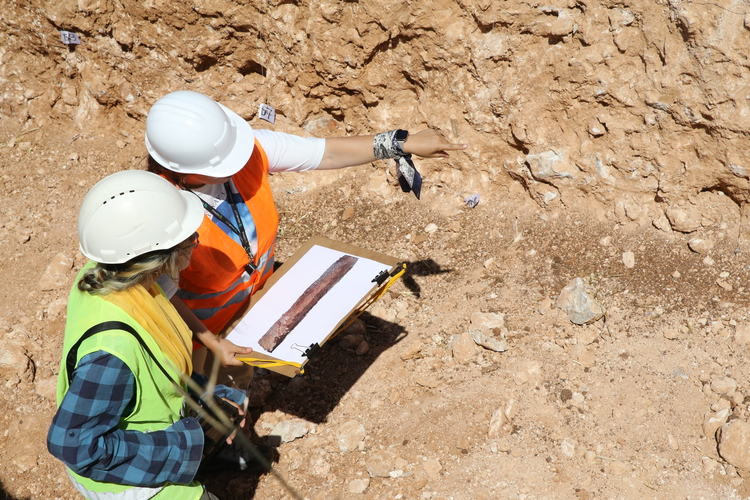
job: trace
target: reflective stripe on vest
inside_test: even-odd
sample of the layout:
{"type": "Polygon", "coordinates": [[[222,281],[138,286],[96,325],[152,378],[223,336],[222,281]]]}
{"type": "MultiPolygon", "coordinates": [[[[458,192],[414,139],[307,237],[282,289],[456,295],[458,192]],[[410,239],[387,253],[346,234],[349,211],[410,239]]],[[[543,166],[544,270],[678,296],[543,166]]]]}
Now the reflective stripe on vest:
{"type": "Polygon", "coordinates": [[[75,478],[68,469],[68,474],[74,487],[88,500],[147,500],[152,498],[162,490],[164,486],[151,488],[145,487],[133,487],[118,493],[110,492],[97,492],[89,490],[75,479],[75,478]]]}
{"type": "Polygon", "coordinates": [[[177,294],[184,302],[195,301],[193,304],[202,303],[210,303],[210,299],[222,297],[221,304],[215,307],[195,308],[191,310],[200,320],[207,320],[214,316],[224,309],[244,302],[246,298],[256,291],[260,284],[265,282],[273,270],[274,260],[271,249],[267,253],[260,257],[257,272],[260,276],[260,280],[256,281],[254,285],[248,283],[251,279],[251,276],[245,273],[228,288],[224,291],[218,292],[201,294],[182,289],[178,290],[177,294]],[[233,296],[229,293],[234,291],[233,296]],[[244,284],[248,284],[248,286],[241,286],[244,284]]]}
{"type": "Polygon", "coordinates": [[[198,231],[201,243],[194,249],[189,267],[181,272],[178,295],[212,333],[219,334],[234,315],[265,282],[273,271],[276,235],[278,228],[278,216],[268,180],[268,158],[257,140],[252,155],[245,166],[231,179],[247,206],[257,230],[257,254],[255,260],[258,270],[248,277],[245,268],[249,260],[242,246],[225,233],[206,216],[198,231]]]}

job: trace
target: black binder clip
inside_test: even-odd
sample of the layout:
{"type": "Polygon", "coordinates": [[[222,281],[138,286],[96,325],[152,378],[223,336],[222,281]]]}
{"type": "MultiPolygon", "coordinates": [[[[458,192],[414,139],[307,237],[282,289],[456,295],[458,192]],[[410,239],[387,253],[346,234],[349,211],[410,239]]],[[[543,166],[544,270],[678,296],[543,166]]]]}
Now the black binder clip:
{"type": "Polygon", "coordinates": [[[379,273],[376,276],[371,282],[376,282],[378,286],[379,285],[382,285],[389,276],[389,272],[386,270],[384,270],[379,273]]]}
{"type": "Polygon", "coordinates": [[[317,343],[313,343],[304,351],[303,355],[309,358],[310,358],[320,349],[320,345],[317,343]]]}

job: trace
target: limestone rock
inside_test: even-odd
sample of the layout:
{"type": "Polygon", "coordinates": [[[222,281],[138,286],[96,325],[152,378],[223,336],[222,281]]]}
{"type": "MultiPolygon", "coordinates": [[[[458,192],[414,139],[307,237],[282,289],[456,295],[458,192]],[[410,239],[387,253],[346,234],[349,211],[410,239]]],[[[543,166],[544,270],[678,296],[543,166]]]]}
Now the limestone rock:
{"type": "Polygon", "coordinates": [[[288,420],[281,422],[274,427],[269,436],[278,436],[282,443],[287,443],[304,436],[310,432],[315,426],[309,422],[298,420],[288,420]]]}
{"type": "Polygon", "coordinates": [[[3,348],[0,351],[0,377],[7,380],[15,375],[19,376],[34,369],[33,364],[26,351],[22,346],[14,343],[4,342],[3,348]]]}
{"type": "Polygon", "coordinates": [[[711,380],[711,387],[712,391],[718,394],[726,394],[734,392],[737,388],[738,384],[734,379],[727,377],[718,377],[711,380]]]}
{"type": "Polygon", "coordinates": [[[700,213],[695,209],[691,209],[687,210],[678,206],[674,205],[667,209],[666,214],[673,230],[685,233],[693,232],[701,227],[700,218],[700,213]]]}
{"type": "Polygon", "coordinates": [[[631,251],[627,251],[622,254],[622,260],[625,267],[630,269],[634,267],[635,265],[635,257],[633,252],[631,251]]]}
{"type": "Polygon", "coordinates": [[[728,417],[731,410],[727,408],[716,412],[709,413],[703,423],[703,431],[705,436],[709,438],[713,438],[717,430],[726,423],[728,417]]]}
{"type": "Polygon", "coordinates": [[[494,329],[495,328],[503,328],[505,323],[504,314],[500,313],[488,313],[476,312],[471,315],[470,319],[473,330],[474,329],[485,331],[494,329]]]}
{"type": "Polygon", "coordinates": [[[701,254],[705,254],[709,252],[714,246],[714,242],[711,240],[698,237],[694,236],[688,241],[688,245],[690,249],[697,253],[701,254]]]}
{"type": "Polygon", "coordinates": [[[439,474],[442,469],[441,463],[436,459],[429,459],[423,463],[423,468],[424,470],[430,480],[436,480],[439,478],[439,474]]]}
{"type": "Polygon", "coordinates": [[[52,260],[48,266],[45,272],[41,277],[39,281],[39,286],[41,290],[53,290],[65,287],[69,284],[67,274],[72,268],[74,263],[73,259],[62,253],[58,253],[52,260]]]}
{"type": "Polygon", "coordinates": [[[507,342],[504,340],[499,340],[495,338],[478,331],[470,331],[471,338],[476,344],[481,346],[487,349],[497,352],[503,352],[507,350],[507,342]]]}
{"type": "Polygon", "coordinates": [[[369,478],[362,478],[360,479],[355,479],[349,482],[348,487],[349,492],[355,494],[359,494],[363,493],[367,490],[370,481],[369,478]]]}
{"type": "Polygon", "coordinates": [[[470,334],[468,332],[458,335],[452,347],[454,359],[460,364],[466,364],[473,360],[477,353],[477,346],[470,334]]]}
{"type": "Polygon", "coordinates": [[[596,321],[604,315],[604,308],[589,296],[586,292],[583,280],[576,278],[561,291],[556,304],[558,308],[564,310],[567,314],[571,322],[580,325],[596,321]]]}
{"type": "Polygon", "coordinates": [[[338,447],[341,452],[350,452],[359,448],[366,435],[366,431],[363,425],[359,422],[355,420],[350,420],[341,425],[338,431],[338,447]]]}
{"type": "Polygon", "coordinates": [[[746,344],[750,343],[750,325],[746,324],[742,324],[736,326],[734,337],[734,341],[739,344],[746,344]]]}
{"type": "Polygon", "coordinates": [[[399,356],[403,361],[416,358],[421,356],[421,350],[424,345],[420,339],[416,339],[405,349],[401,353],[399,356]]]}
{"type": "Polygon", "coordinates": [[[740,420],[734,420],[721,426],[717,434],[718,447],[718,451],[721,457],[733,466],[743,470],[750,470],[750,424],[740,420]]]}
{"type": "Polygon", "coordinates": [[[390,472],[394,470],[395,458],[392,454],[385,452],[375,452],[366,459],[366,468],[371,477],[390,477],[390,472]]]}

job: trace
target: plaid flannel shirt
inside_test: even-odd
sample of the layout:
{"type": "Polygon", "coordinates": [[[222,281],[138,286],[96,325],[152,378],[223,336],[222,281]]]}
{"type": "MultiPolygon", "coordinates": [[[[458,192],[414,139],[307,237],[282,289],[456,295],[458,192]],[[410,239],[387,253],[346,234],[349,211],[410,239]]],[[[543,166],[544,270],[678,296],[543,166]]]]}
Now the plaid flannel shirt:
{"type": "MultiPolygon", "coordinates": [[[[74,371],[70,387],[65,395],[48,432],[47,443],[50,453],[79,475],[98,481],[126,485],[152,487],[167,483],[188,484],[193,480],[201,461],[204,437],[200,424],[195,418],[183,418],[162,430],[147,432],[119,429],[118,425],[122,417],[129,414],[134,406],[136,385],[134,375],[122,360],[106,352],[98,351],[83,357],[74,371]]],[[[217,385],[216,394],[239,403],[244,400],[244,391],[217,385]]]]}

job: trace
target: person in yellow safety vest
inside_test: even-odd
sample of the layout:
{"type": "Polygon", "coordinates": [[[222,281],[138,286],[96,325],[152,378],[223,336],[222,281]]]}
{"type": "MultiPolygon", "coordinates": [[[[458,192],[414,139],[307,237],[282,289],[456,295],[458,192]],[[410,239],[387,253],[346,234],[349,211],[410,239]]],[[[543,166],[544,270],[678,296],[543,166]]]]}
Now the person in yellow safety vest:
{"type": "MultiPolygon", "coordinates": [[[[155,281],[163,273],[175,276],[187,266],[198,240],[196,231],[203,221],[203,209],[199,200],[156,175],[143,171],[123,171],[101,180],[87,194],[80,209],[78,225],[81,252],[91,260],[81,270],[69,295],[66,327],[57,393],[58,407],[46,439],[50,453],[65,464],[73,484],[83,496],[91,500],[200,500],[217,499],[194,480],[207,442],[200,419],[185,416],[184,393],[187,389],[186,379],[192,374],[192,333],[155,281]]],[[[217,456],[222,466],[248,467],[253,453],[239,456],[236,444],[217,456]]],[[[244,391],[217,385],[214,394],[240,407],[247,404],[244,391]]]]}
{"type": "MultiPolygon", "coordinates": [[[[159,282],[185,320],[214,355],[225,368],[219,381],[245,388],[252,375],[252,368],[243,365],[234,355],[251,353],[251,348],[237,346],[223,338],[211,339],[207,332],[220,335],[227,324],[265,282],[273,271],[275,242],[279,220],[267,176],[269,172],[281,172],[334,169],[367,164],[378,159],[408,157],[412,154],[429,158],[448,157],[448,151],[466,149],[466,144],[453,144],[435,130],[427,129],[411,135],[406,130],[394,130],[374,135],[318,139],[253,128],[236,113],[202,94],[189,91],[178,91],[162,96],[150,109],[146,122],[145,142],[149,155],[149,168],[200,199],[205,211],[205,218],[199,229],[200,243],[195,250],[189,267],[180,273],[179,283],[170,283],[166,275],[159,282]]],[[[205,359],[206,349],[198,348],[193,356],[197,371],[209,372],[212,364],[211,356],[205,359]]]]}

